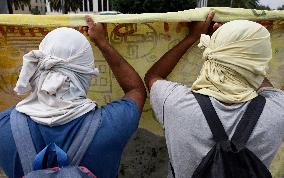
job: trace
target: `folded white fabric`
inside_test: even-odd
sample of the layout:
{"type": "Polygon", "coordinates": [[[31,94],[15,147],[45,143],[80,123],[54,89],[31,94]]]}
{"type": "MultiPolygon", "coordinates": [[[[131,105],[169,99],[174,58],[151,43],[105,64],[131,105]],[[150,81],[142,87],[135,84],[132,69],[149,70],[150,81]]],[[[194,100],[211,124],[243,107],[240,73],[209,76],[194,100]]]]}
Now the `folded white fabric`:
{"type": "Polygon", "coordinates": [[[64,124],[71,121],[88,112],[96,107],[96,103],[90,99],[86,98],[87,92],[93,75],[98,75],[99,72],[94,63],[94,58],[91,46],[88,40],[79,32],[70,28],[63,27],[54,30],[47,34],[40,44],[39,46],[39,50],[34,50],[23,56],[23,64],[18,81],[14,90],[19,94],[25,94],[30,92],[29,96],[16,105],[17,110],[28,115],[36,122],[51,126],[64,124]]]}

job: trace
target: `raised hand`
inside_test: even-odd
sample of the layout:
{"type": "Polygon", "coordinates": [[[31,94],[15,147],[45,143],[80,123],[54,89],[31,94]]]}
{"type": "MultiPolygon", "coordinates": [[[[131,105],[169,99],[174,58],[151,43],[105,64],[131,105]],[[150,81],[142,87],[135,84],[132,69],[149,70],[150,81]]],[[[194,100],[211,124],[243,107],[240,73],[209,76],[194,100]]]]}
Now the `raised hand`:
{"type": "Polygon", "coordinates": [[[97,44],[95,45],[100,45],[100,44],[108,42],[107,41],[107,39],[106,24],[98,23],[94,23],[93,19],[89,16],[85,16],[86,22],[88,26],[88,34],[91,39],[97,44]]]}

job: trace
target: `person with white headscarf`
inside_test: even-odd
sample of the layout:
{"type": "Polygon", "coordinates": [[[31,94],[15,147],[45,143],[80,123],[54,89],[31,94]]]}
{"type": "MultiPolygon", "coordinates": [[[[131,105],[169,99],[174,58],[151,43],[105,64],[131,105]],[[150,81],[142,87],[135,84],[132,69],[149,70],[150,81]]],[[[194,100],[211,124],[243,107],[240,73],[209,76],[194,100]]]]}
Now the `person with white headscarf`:
{"type": "Polygon", "coordinates": [[[54,30],[47,34],[40,44],[39,46],[39,50],[34,50],[23,56],[23,66],[14,90],[19,94],[25,94],[31,92],[29,96],[16,105],[16,110],[17,110],[28,115],[36,122],[51,126],[65,124],[83,115],[96,107],[96,102],[86,98],[87,93],[92,77],[99,75],[99,70],[95,67],[94,58],[91,46],[87,39],[80,33],[75,30],[70,28],[62,27],[54,30]],[[64,46],[62,43],[64,40],[64,46]]]}
{"type": "Polygon", "coordinates": [[[193,22],[189,23],[189,35],[166,53],[151,67],[145,75],[144,81],[150,92],[150,102],[158,120],[165,130],[165,134],[171,165],[168,172],[168,177],[183,178],[191,177],[202,160],[215,144],[212,133],[199,104],[195,96],[199,94],[205,98],[209,98],[222,124],[227,135],[231,138],[239,122],[251,101],[259,95],[265,97],[266,103],[259,119],[247,143],[246,147],[254,153],[263,163],[268,169],[277,151],[281,144],[284,137],[284,92],[273,87],[266,77],[268,69],[268,65],[272,57],[272,52],[270,40],[270,34],[266,28],[259,24],[248,20],[237,20],[226,23],[222,25],[218,23],[213,24],[214,13],[210,12],[205,22],[193,22]],[[200,39],[199,47],[203,50],[203,59],[205,61],[198,77],[191,87],[175,82],[167,81],[166,78],[189,48],[200,39]],[[210,37],[206,32],[216,30],[210,37]]]}
{"type": "MultiPolygon", "coordinates": [[[[11,130],[10,118],[11,112],[17,111],[25,115],[36,151],[38,152],[44,149],[46,145],[54,143],[67,153],[70,146],[75,139],[77,133],[83,124],[85,119],[97,115],[102,116],[93,118],[97,130],[91,142],[85,155],[81,160],[80,165],[86,167],[99,178],[112,178],[117,177],[122,152],[128,140],[137,129],[141,112],[146,98],[146,90],[142,80],[138,74],[116,50],[111,46],[106,37],[107,33],[104,25],[100,23],[94,24],[93,19],[87,15],[86,20],[88,27],[88,34],[90,38],[100,50],[125,94],[122,98],[104,105],[99,108],[96,102],[86,97],[92,78],[99,75],[99,71],[95,64],[96,61],[94,57],[92,48],[89,42],[85,36],[75,29],[64,27],[55,29],[47,34],[40,44],[38,50],[33,50],[23,56],[23,65],[18,80],[14,89],[18,94],[24,94],[28,95],[14,107],[0,113],[0,166],[9,177],[23,177],[24,173],[11,130]]],[[[56,155],[48,155],[48,159],[46,163],[48,167],[56,167],[56,155]]]]}

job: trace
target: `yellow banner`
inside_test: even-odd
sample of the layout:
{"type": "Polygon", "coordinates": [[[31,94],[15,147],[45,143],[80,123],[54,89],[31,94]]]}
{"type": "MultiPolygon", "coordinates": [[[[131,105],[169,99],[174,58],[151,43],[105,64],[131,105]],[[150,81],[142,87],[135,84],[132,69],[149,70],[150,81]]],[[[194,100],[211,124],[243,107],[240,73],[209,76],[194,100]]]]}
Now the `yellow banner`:
{"type": "MultiPolygon", "coordinates": [[[[199,20],[204,20],[210,8],[203,8],[177,12],[150,14],[126,14],[105,16],[93,15],[94,21],[107,23],[109,41],[133,67],[137,70],[141,77],[144,77],[145,72],[167,51],[180,41],[189,32],[185,22],[199,20]]],[[[12,106],[22,99],[13,92],[22,62],[22,56],[31,50],[37,49],[40,42],[48,32],[57,27],[64,26],[72,27],[87,35],[87,33],[83,27],[85,26],[84,15],[60,15],[54,16],[14,15],[0,15],[0,112],[12,106]]],[[[261,11],[246,9],[214,8],[216,13],[215,17],[215,21],[224,22],[237,19],[247,19],[259,22],[263,25],[271,32],[273,51],[273,59],[270,64],[269,78],[275,86],[279,88],[284,85],[284,11],[261,11]]],[[[95,58],[95,62],[100,71],[100,76],[93,79],[90,89],[88,94],[90,98],[95,100],[101,105],[121,97],[123,94],[109,67],[99,51],[92,42],[95,58]]],[[[186,53],[168,79],[174,81],[178,81],[190,86],[197,76],[203,62],[201,58],[201,50],[194,46],[186,53]]],[[[140,122],[140,127],[159,135],[164,134],[159,125],[154,119],[154,115],[147,99],[140,122]]],[[[284,177],[284,144],[276,157],[271,167],[274,177],[279,178],[284,177]]]]}

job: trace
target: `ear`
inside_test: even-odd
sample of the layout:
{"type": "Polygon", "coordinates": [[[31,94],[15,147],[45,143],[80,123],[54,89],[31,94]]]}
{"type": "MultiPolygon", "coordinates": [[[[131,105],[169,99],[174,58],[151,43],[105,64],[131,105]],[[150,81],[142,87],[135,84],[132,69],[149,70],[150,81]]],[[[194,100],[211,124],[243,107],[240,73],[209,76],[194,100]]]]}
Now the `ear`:
{"type": "Polygon", "coordinates": [[[213,28],[213,32],[215,32],[218,28],[222,26],[224,24],[216,22],[215,24],[214,22],[213,28]]]}
{"type": "Polygon", "coordinates": [[[222,23],[216,22],[211,22],[210,26],[209,26],[207,35],[211,36],[217,29],[223,25],[222,23]]]}

